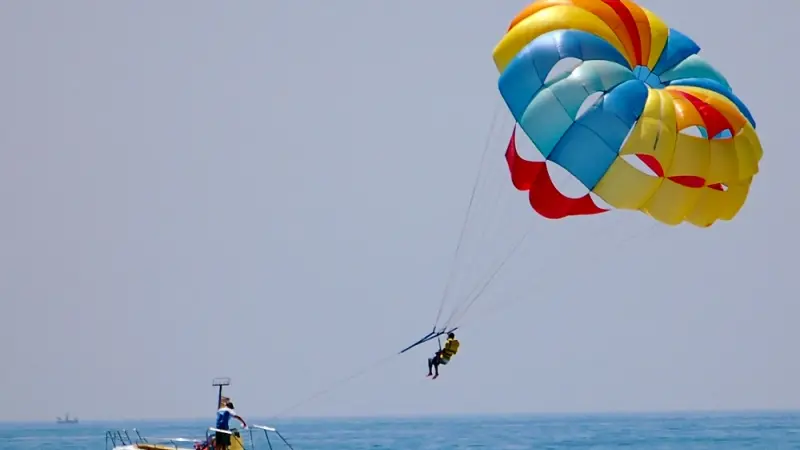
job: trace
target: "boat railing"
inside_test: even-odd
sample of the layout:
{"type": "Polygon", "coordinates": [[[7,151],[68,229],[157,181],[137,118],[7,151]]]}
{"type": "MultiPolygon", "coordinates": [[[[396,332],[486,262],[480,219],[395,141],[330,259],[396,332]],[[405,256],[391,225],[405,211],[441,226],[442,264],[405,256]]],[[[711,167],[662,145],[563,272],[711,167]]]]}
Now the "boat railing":
{"type": "Polygon", "coordinates": [[[207,429],[205,441],[198,439],[176,438],[146,438],[134,427],[130,433],[125,429],[107,430],[105,436],[105,449],[109,450],[119,447],[140,445],[159,448],[168,446],[177,450],[181,450],[180,444],[190,443],[196,449],[198,445],[210,442],[210,438],[217,433],[231,434],[232,440],[238,439],[239,447],[245,450],[256,450],[257,435],[263,433],[268,450],[276,450],[272,441],[281,442],[290,450],[295,450],[289,442],[275,427],[260,425],[251,425],[246,428],[249,445],[244,445],[243,430],[236,429],[224,430],[211,427],[207,429]],[[276,436],[280,441],[270,437],[270,433],[276,436]]]}
{"type": "Polygon", "coordinates": [[[105,441],[106,449],[109,449],[109,443],[111,444],[111,448],[119,446],[130,445],[137,443],[148,443],[147,439],[141,436],[138,430],[135,427],[132,431],[136,434],[136,440],[134,441],[126,429],[108,430],[105,435],[105,441]]]}
{"type": "MultiPolygon", "coordinates": [[[[263,432],[267,445],[270,450],[274,450],[274,447],[270,438],[270,433],[272,433],[280,439],[287,448],[294,450],[292,446],[288,441],[276,428],[262,425],[251,425],[246,428],[249,433],[249,437],[250,445],[249,450],[256,450],[256,446],[254,438],[254,433],[263,432]]],[[[211,427],[207,431],[207,441],[212,433],[222,433],[241,438],[241,431],[236,429],[228,430],[223,430],[211,427]]],[[[243,448],[245,448],[244,443],[241,442],[243,448]]]]}
{"type": "Polygon", "coordinates": [[[159,448],[168,446],[172,447],[176,450],[181,450],[180,444],[185,443],[189,443],[193,445],[203,442],[198,439],[192,439],[175,437],[159,438],[152,438],[148,439],[142,436],[138,430],[134,428],[135,438],[131,437],[127,430],[111,430],[107,431],[105,440],[106,450],[109,450],[109,443],[112,448],[124,446],[143,445],[151,445],[156,444],[159,448]]]}

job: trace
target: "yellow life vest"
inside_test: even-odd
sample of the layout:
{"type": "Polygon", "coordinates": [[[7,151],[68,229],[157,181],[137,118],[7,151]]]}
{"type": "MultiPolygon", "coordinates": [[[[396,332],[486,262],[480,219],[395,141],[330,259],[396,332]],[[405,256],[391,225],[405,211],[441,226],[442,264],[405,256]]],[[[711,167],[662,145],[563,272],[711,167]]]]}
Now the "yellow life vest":
{"type": "Polygon", "coordinates": [[[441,358],[444,360],[450,360],[458,351],[460,344],[458,340],[454,339],[450,339],[448,338],[445,343],[441,351],[441,358]]]}

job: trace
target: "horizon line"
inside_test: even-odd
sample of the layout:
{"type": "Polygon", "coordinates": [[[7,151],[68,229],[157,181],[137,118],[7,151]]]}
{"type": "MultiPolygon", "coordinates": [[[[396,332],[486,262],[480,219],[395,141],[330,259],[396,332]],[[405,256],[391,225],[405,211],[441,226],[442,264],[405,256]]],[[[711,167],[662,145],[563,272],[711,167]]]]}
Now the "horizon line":
{"type": "MultiPolygon", "coordinates": [[[[248,423],[267,425],[278,422],[352,421],[375,420],[453,419],[468,418],[485,418],[489,419],[506,418],[539,417],[543,418],[562,417],[654,416],[738,415],[763,414],[800,414],[800,408],[733,408],[729,409],[692,409],[630,410],[562,411],[498,412],[438,413],[406,413],[359,415],[296,415],[279,417],[255,415],[247,419],[248,423]]],[[[126,422],[145,424],[161,422],[172,423],[213,422],[213,417],[209,416],[164,418],[135,418],[101,419],[94,418],[82,419],[76,416],[79,421],[76,425],[120,424],[126,422]]],[[[58,423],[54,417],[52,420],[39,419],[25,420],[0,420],[0,425],[69,425],[58,423]]]]}

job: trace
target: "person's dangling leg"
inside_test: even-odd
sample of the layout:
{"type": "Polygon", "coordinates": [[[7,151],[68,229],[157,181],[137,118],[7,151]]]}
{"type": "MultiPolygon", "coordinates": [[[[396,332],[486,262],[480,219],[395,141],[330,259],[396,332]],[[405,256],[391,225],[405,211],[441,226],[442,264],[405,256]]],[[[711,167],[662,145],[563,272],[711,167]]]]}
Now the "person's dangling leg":
{"type": "Polygon", "coordinates": [[[438,367],[439,367],[441,359],[441,353],[437,352],[431,361],[431,364],[435,372],[432,379],[436,379],[439,375],[438,367]]]}
{"type": "Polygon", "coordinates": [[[440,353],[438,350],[434,355],[433,357],[428,359],[428,367],[429,371],[427,376],[432,376],[433,374],[433,368],[436,368],[436,372],[438,376],[438,366],[440,358],[440,353]]]}

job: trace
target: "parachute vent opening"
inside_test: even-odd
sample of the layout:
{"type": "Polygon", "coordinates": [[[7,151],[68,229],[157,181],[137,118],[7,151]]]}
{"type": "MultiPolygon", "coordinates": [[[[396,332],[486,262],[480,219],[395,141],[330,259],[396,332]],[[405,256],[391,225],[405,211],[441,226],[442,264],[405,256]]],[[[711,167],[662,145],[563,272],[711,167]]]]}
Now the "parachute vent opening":
{"type": "Polygon", "coordinates": [[[727,139],[731,139],[733,138],[733,134],[730,129],[723,129],[712,138],[712,139],[717,140],[727,139]]]}
{"type": "Polygon", "coordinates": [[[621,146],[620,144],[620,149],[624,148],[628,141],[632,135],[638,124],[638,120],[631,125],[631,126],[622,142],[621,146]]]}
{"type": "Polygon", "coordinates": [[[654,156],[645,154],[629,154],[621,156],[621,157],[625,162],[635,169],[642,173],[651,177],[664,177],[664,171],[659,161],[654,156]]]}
{"type": "Polygon", "coordinates": [[[714,184],[708,185],[709,188],[723,192],[727,192],[729,188],[726,184],[722,183],[716,183],[714,184]]]}
{"type": "Polygon", "coordinates": [[[545,158],[537,147],[522,129],[520,127],[515,134],[515,143],[517,152],[521,158],[529,161],[540,162],[544,162],[545,158]]]}
{"type": "Polygon", "coordinates": [[[705,139],[717,140],[732,139],[734,135],[731,129],[727,128],[720,131],[712,137],[709,137],[708,129],[706,127],[699,125],[695,125],[683,129],[679,131],[679,133],[685,135],[705,139]]]}
{"type": "Polygon", "coordinates": [[[600,197],[596,194],[592,192],[590,192],[590,196],[593,201],[597,207],[610,211],[615,209],[613,206],[607,203],[600,197]]]}
{"type": "Polygon", "coordinates": [[[696,126],[691,126],[680,130],[679,133],[688,136],[700,138],[707,139],[708,135],[706,127],[694,125],[696,126]]]}
{"type": "Polygon", "coordinates": [[[579,198],[589,193],[589,189],[571,173],[561,166],[551,161],[547,161],[547,169],[551,177],[553,184],[558,191],[565,196],[571,198],[579,198]]]}
{"type": "Polygon", "coordinates": [[[584,62],[582,60],[574,57],[568,57],[558,61],[551,69],[548,73],[543,84],[547,85],[568,76],[578,67],[584,62]]]}
{"type": "Polygon", "coordinates": [[[598,104],[604,96],[605,92],[595,92],[587,97],[580,106],[576,115],[575,120],[576,120],[582,116],[598,104]]]}

